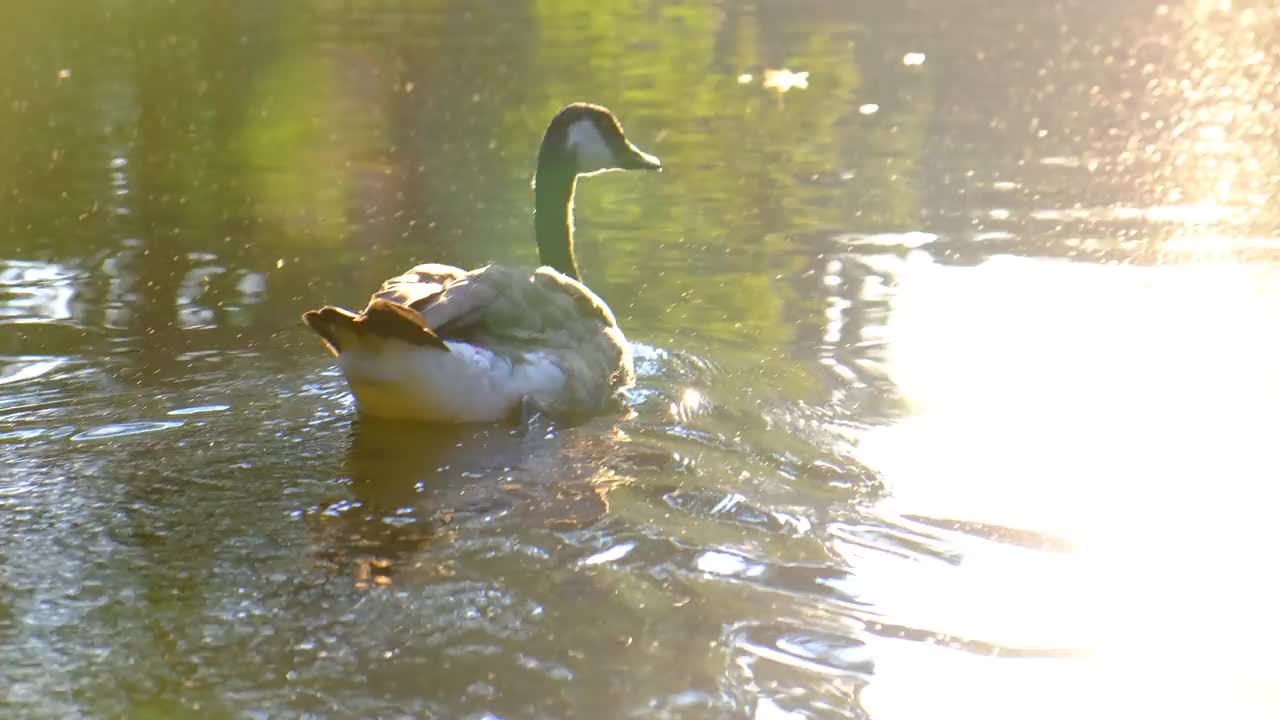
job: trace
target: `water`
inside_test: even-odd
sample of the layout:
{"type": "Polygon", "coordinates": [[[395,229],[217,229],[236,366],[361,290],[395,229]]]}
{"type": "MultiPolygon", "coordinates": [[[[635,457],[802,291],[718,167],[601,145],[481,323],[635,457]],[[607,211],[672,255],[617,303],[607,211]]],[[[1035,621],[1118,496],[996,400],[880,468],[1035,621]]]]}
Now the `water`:
{"type": "Polygon", "coordinates": [[[1280,399],[1280,233],[1275,10],[1264,3],[799,3],[146,3],[121,1],[0,13],[0,645],[0,717],[566,718],[1274,717],[1280,705],[1274,660],[1275,430],[1280,399]],[[418,261],[533,263],[528,180],[542,126],[560,104],[583,98],[613,106],[636,143],[664,159],[665,173],[588,179],[578,200],[582,270],[637,344],[639,380],[627,414],[570,426],[411,428],[357,422],[342,380],[298,314],[323,302],[358,306],[380,280],[418,261]]]}

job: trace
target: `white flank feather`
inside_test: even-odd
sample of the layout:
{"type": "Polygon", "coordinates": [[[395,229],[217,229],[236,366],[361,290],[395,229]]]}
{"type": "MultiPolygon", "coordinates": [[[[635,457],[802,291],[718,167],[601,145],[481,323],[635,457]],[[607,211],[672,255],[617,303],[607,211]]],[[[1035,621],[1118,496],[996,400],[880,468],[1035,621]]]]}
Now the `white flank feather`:
{"type": "Polygon", "coordinates": [[[449,353],[392,339],[370,338],[364,342],[348,344],[349,349],[338,355],[338,364],[346,375],[360,411],[377,417],[439,422],[488,422],[508,418],[526,397],[533,399],[559,394],[564,386],[565,375],[544,352],[528,352],[515,361],[484,348],[462,342],[446,341],[449,353]]]}

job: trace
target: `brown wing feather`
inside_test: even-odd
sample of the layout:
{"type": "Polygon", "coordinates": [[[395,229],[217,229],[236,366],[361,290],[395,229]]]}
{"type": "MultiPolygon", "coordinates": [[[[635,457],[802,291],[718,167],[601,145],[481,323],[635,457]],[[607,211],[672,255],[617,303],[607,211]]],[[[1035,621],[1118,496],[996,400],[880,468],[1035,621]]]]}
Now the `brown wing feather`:
{"type": "Polygon", "coordinates": [[[418,265],[402,274],[385,281],[379,291],[373,295],[373,299],[382,299],[417,310],[421,309],[430,302],[432,297],[441,293],[445,287],[465,277],[468,272],[452,266],[431,263],[418,265]]]}
{"type": "Polygon", "coordinates": [[[594,335],[600,331],[593,323],[582,323],[584,318],[593,319],[605,327],[616,327],[615,317],[603,301],[581,283],[549,268],[539,268],[531,273],[525,269],[491,266],[468,272],[455,267],[438,264],[423,264],[387,281],[372,298],[369,307],[382,300],[417,312],[424,326],[444,338],[480,337],[489,340],[536,340],[552,346],[574,346],[584,341],[584,335],[594,335]]]}
{"type": "Polygon", "coordinates": [[[329,306],[306,312],[303,316],[304,322],[325,340],[330,349],[336,354],[342,351],[342,335],[369,336],[399,339],[415,345],[450,351],[444,341],[426,326],[419,315],[407,307],[375,297],[361,314],[356,315],[340,308],[329,306]]]}
{"type": "Polygon", "coordinates": [[[448,351],[448,347],[441,338],[426,326],[420,315],[409,308],[381,298],[374,298],[355,322],[357,332],[370,333],[377,336],[400,339],[415,345],[430,347],[448,351]]]}

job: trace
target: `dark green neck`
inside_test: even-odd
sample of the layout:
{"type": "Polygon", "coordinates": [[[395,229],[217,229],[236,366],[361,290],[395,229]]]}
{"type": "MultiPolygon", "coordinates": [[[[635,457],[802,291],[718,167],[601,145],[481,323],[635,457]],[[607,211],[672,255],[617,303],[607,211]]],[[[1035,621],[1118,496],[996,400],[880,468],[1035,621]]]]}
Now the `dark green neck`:
{"type": "Polygon", "coordinates": [[[556,162],[540,162],[535,182],[535,231],[540,263],[576,280],[581,280],[573,248],[573,198],[576,181],[575,174],[556,162]]]}

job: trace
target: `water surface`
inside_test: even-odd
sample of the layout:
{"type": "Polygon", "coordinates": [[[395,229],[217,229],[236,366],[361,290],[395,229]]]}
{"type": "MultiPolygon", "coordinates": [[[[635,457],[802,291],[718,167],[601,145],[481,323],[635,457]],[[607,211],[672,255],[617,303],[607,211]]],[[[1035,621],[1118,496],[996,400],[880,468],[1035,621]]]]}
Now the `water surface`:
{"type": "Polygon", "coordinates": [[[1271,717],[1280,709],[1272,574],[1280,354],[1280,165],[1275,11],[1264,3],[964,3],[918,0],[895,7],[828,2],[176,3],[118,1],[0,14],[0,637],[0,716],[20,718],[572,718],[1271,717]],[[409,427],[356,421],[343,380],[298,315],[323,302],[357,306],[382,279],[418,261],[534,263],[529,179],[542,126],[562,104],[584,98],[612,106],[637,144],[663,158],[664,174],[614,174],[584,181],[578,200],[581,266],[636,344],[639,379],[624,414],[570,426],[409,427]]]}

